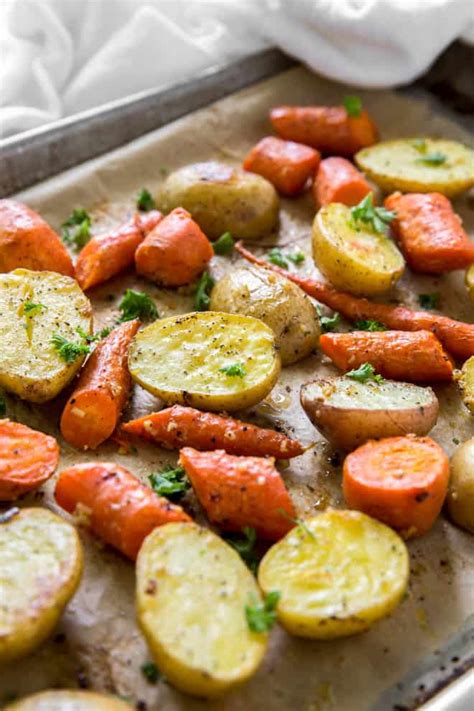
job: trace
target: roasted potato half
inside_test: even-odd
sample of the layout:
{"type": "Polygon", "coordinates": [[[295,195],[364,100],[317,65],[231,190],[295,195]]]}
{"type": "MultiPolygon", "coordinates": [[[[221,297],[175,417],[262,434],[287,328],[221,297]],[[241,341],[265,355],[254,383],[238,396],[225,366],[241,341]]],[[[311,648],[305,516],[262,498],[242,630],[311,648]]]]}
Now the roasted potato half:
{"type": "Polygon", "coordinates": [[[54,272],[37,272],[24,269],[19,269],[0,275],[0,386],[26,400],[37,403],[42,403],[55,397],[70,381],[81,366],[85,356],[80,355],[68,361],[63,358],[52,343],[53,336],[57,335],[77,344],[84,344],[83,338],[78,333],[78,328],[88,334],[92,332],[92,315],[91,304],[74,279],[54,272]]]}
{"type": "Polygon", "coordinates": [[[301,403],[310,420],[324,436],[335,446],[350,450],[369,440],[408,434],[426,435],[436,425],[439,409],[438,399],[431,388],[387,380],[381,382],[371,381],[363,383],[343,376],[319,377],[301,387],[301,403]]]}
{"type": "Polygon", "coordinates": [[[208,311],[160,319],[137,333],[129,352],[129,368],[133,378],[142,386],[168,403],[185,404],[205,409],[219,411],[223,410],[232,411],[255,405],[269,393],[278,379],[281,365],[272,330],[261,321],[252,317],[208,311]]]}
{"type": "Polygon", "coordinates": [[[21,510],[13,509],[3,515],[0,524],[0,558],[1,562],[0,587],[0,662],[8,662],[26,655],[40,645],[52,632],[65,606],[76,590],[82,573],[83,561],[82,547],[76,529],[70,524],[49,510],[41,508],[26,508],[21,510]]]}
{"type": "Polygon", "coordinates": [[[281,595],[277,608],[278,619],[290,634],[316,639],[331,639],[363,631],[379,619],[389,614],[398,604],[406,591],[409,573],[409,560],[407,548],[402,540],[393,530],[364,514],[354,511],[329,510],[296,526],[281,540],[270,548],[261,561],[258,573],[258,581],[263,591],[279,590],[281,595]]]}
{"type": "Polygon", "coordinates": [[[394,243],[385,236],[362,226],[353,224],[349,207],[339,203],[332,203],[319,210],[313,222],[312,233],[313,259],[324,276],[337,288],[354,294],[370,296],[386,292],[396,283],[403,273],[405,266],[404,258],[394,243]]]}
{"type": "Polygon", "coordinates": [[[471,301],[474,302],[474,264],[467,269],[465,277],[465,282],[471,301]]]}
{"type": "Polygon", "coordinates": [[[355,161],[366,174],[386,192],[398,191],[405,192],[439,192],[449,197],[462,193],[474,184],[474,151],[459,142],[442,139],[418,138],[410,138],[381,142],[360,151],[355,155],[355,161]]]}
{"type": "Polygon", "coordinates": [[[449,514],[455,523],[474,534],[474,437],[461,445],[457,448],[451,460],[451,474],[448,493],[447,502],[449,514]]]}
{"type": "Polygon", "coordinates": [[[157,196],[157,202],[159,209],[166,213],[177,207],[182,207],[189,211],[205,233],[211,239],[215,239],[228,230],[236,237],[243,239],[256,239],[269,232],[275,225],[278,219],[279,201],[277,193],[272,184],[259,175],[222,163],[211,161],[186,166],[170,174],[163,184],[157,196]]]}
{"type": "Polygon", "coordinates": [[[156,528],[145,540],[137,558],[137,601],[138,619],[159,669],[163,672],[171,683],[184,692],[199,696],[210,697],[216,696],[245,681],[256,671],[265,653],[267,645],[267,634],[251,632],[246,621],[245,606],[251,602],[261,602],[261,594],[254,578],[235,550],[209,530],[192,523],[172,523],[156,528]]]}
{"type": "Polygon", "coordinates": [[[288,365],[304,358],[317,348],[320,331],[318,315],[314,306],[309,298],[297,285],[280,275],[260,267],[234,269],[222,278],[211,291],[211,310],[251,316],[259,319],[269,326],[275,334],[276,344],[283,365],[288,365]]]}
{"type": "Polygon", "coordinates": [[[474,414],[474,356],[472,356],[464,363],[459,376],[458,381],[461,391],[463,401],[472,414],[474,414]]]}
{"type": "Polygon", "coordinates": [[[4,709],[6,711],[131,711],[131,706],[118,698],[88,691],[66,689],[64,690],[52,690],[40,692],[24,698],[13,703],[4,709]]]}

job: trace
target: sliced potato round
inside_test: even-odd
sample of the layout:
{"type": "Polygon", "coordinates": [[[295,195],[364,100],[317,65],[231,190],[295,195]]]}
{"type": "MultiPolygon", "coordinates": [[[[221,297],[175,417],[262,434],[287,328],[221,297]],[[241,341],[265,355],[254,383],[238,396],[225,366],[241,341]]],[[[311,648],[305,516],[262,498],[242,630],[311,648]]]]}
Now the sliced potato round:
{"type": "Polygon", "coordinates": [[[159,668],[176,687],[187,693],[208,697],[216,696],[245,681],[256,671],[266,650],[268,634],[251,632],[246,621],[245,606],[252,601],[261,602],[261,594],[254,578],[235,550],[209,530],[192,523],[172,523],[157,528],[146,538],[137,558],[137,601],[138,619],[159,668]]]}
{"type": "Polygon", "coordinates": [[[283,365],[294,363],[304,358],[316,349],[320,333],[318,316],[315,308],[308,296],[294,283],[280,275],[260,267],[233,269],[218,282],[211,293],[211,310],[252,316],[261,320],[271,328],[275,334],[276,344],[283,365]]]}
{"type": "Polygon", "coordinates": [[[213,161],[185,166],[169,175],[161,187],[157,197],[158,208],[166,213],[177,207],[182,207],[189,211],[209,238],[217,238],[226,231],[230,231],[234,236],[244,239],[256,239],[269,232],[277,224],[279,204],[278,194],[272,184],[260,175],[244,171],[240,168],[213,161]]]}
{"type": "Polygon", "coordinates": [[[91,304],[74,279],[54,272],[37,272],[24,269],[19,269],[0,275],[0,386],[31,402],[41,403],[54,398],[69,382],[80,368],[85,356],[81,354],[71,362],[66,362],[52,345],[52,336],[57,334],[76,344],[85,344],[78,334],[78,327],[88,334],[92,332],[92,315],[91,304]]]}
{"type": "Polygon", "coordinates": [[[355,161],[364,172],[386,192],[398,191],[405,192],[440,192],[447,196],[453,196],[466,190],[474,184],[474,151],[459,142],[443,139],[413,138],[381,142],[360,151],[355,155],[355,161]]]}
{"type": "Polygon", "coordinates": [[[381,382],[371,381],[363,383],[344,376],[320,377],[301,386],[301,403],[310,420],[324,436],[335,446],[350,450],[369,440],[408,434],[426,435],[436,425],[439,409],[437,397],[431,388],[387,380],[381,382]]]}
{"type": "Polygon", "coordinates": [[[457,448],[451,460],[451,474],[447,499],[448,511],[453,521],[460,526],[474,533],[474,437],[461,445],[457,448]]]}
{"type": "Polygon", "coordinates": [[[267,552],[261,562],[258,573],[258,580],[263,591],[279,590],[281,595],[277,608],[278,619],[288,632],[297,636],[319,639],[327,639],[345,636],[365,630],[377,620],[389,614],[399,603],[407,587],[409,572],[409,560],[407,548],[402,540],[392,529],[362,513],[354,511],[329,510],[316,517],[304,520],[304,525],[297,526],[267,552]]]}
{"type": "Polygon", "coordinates": [[[463,401],[472,414],[474,414],[474,355],[464,362],[458,381],[461,391],[463,401]]]}
{"type": "Polygon", "coordinates": [[[466,272],[465,278],[465,282],[471,301],[474,301],[474,263],[466,272]]]}
{"type": "Polygon", "coordinates": [[[281,365],[272,330],[261,321],[252,317],[207,311],[162,319],[138,332],[129,350],[129,368],[133,378],[142,386],[168,403],[179,403],[216,411],[225,410],[232,411],[255,405],[269,393],[278,379],[281,365]]]}
{"type": "Polygon", "coordinates": [[[351,217],[350,208],[340,203],[332,203],[319,210],[314,220],[312,230],[313,258],[320,271],[336,288],[352,293],[371,296],[385,292],[391,288],[401,276],[404,270],[405,263],[402,255],[394,243],[385,236],[362,226],[354,226],[351,217]]]}
{"type": "Polygon", "coordinates": [[[108,696],[90,691],[64,689],[66,690],[52,690],[40,692],[24,698],[13,703],[4,709],[6,711],[130,711],[131,706],[116,697],[108,696]]]}
{"type": "Polygon", "coordinates": [[[38,646],[50,635],[65,606],[76,590],[82,573],[83,561],[82,547],[76,529],[66,521],[50,511],[42,508],[27,508],[20,511],[13,509],[11,517],[5,516],[0,524],[0,601],[0,662],[10,661],[28,654],[38,646]]]}

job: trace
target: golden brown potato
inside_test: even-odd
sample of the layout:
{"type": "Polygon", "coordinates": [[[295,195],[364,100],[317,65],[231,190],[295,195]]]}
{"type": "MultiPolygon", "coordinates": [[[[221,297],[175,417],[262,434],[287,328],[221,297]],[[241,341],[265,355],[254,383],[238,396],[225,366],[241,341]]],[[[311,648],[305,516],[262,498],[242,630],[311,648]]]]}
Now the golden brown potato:
{"type": "Polygon", "coordinates": [[[275,335],[276,343],[283,365],[287,365],[303,359],[316,349],[320,332],[318,315],[314,306],[306,294],[296,285],[284,277],[260,267],[243,268],[232,270],[218,282],[212,291],[210,308],[215,311],[220,311],[251,316],[259,319],[272,329],[275,335]]]}
{"type": "Polygon", "coordinates": [[[132,707],[123,701],[116,697],[108,696],[90,691],[64,689],[66,690],[53,690],[40,692],[24,698],[13,703],[6,708],[5,711],[130,711],[132,707]]]}
{"type": "Polygon", "coordinates": [[[471,301],[474,301],[474,264],[467,269],[465,277],[465,282],[471,301]]]}
{"type": "Polygon", "coordinates": [[[457,448],[451,460],[451,475],[447,500],[449,514],[455,523],[474,534],[474,437],[457,448]]]}
{"type": "Polygon", "coordinates": [[[474,355],[464,363],[458,380],[461,391],[463,401],[472,414],[474,414],[474,355]]]}
{"type": "Polygon", "coordinates": [[[166,179],[157,196],[157,204],[160,210],[167,213],[177,207],[183,207],[191,213],[193,218],[209,238],[216,239],[226,231],[230,231],[234,237],[245,239],[256,239],[269,232],[276,224],[278,217],[279,201],[277,193],[273,185],[261,176],[218,162],[211,161],[186,166],[174,172],[166,179]]]}

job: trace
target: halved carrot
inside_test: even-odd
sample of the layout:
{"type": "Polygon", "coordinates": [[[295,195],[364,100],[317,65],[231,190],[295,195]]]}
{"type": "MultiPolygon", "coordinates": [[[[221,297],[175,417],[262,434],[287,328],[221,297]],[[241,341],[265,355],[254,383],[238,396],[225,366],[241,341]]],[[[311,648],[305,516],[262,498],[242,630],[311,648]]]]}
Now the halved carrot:
{"type": "Polygon", "coordinates": [[[243,163],[244,169],[258,174],[270,181],[281,194],[291,196],[300,193],[308,180],[314,173],[319,164],[321,157],[319,151],[304,145],[290,141],[286,141],[269,135],[258,142],[252,149],[246,157],[243,163]]]}
{"type": "Polygon", "coordinates": [[[232,456],[221,450],[210,452],[199,452],[194,449],[187,447],[181,450],[179,462],[184,468],[198,498],[210,521],[225,530],[239,532],[246,526],[255,528],[258,537],[273,540],[281,538],[294,526],[295,509],[279,473],[274,467],[272,458],[244,457],[232,456]]]}
{"type": "Polygon", "coordinates": [[[123,424],[121,429],[129,434],[137,435],[166,447],[177,449],[185,446],[204,451],[223,449],[229,454],[259,456],[271,456],[281,460],[301,455],[304,450],[300,443],[272,430],[263,428],[228,417],[202,411],[189,407],[175,405],[163,410],[123,424]]]}
{"type": "Polygon", "coordinates": [[[461,322],[425,311],[416,311],[400,305],[396,306],[371,302],[367,298],[356,297],[350,294],[338,291],[329,284],[290,272],[255,256],[239,242],[234,246],[246,260],[281,274],[300,286],[307,294],[336,311],[346,318],[352,321],[367,320],[375,320],[394,330],[411,331],[428,330],[433,332],[451,354],[457,358],[464,360],[474,355],[474,325],[461,322]]]}
{"type": "Polygon", "coordinates": [[[345,108],[341,106],[330,107],[326,106],[280,106],[271,110],[270,117],[272,125],[277,134],[284,139],[299,142],[318,149],[325,153],[350,156],[362,148],[372,145],[377,141],[378,133],[374,123],[366,111],[361,111],[358,117],[349,116],[345,108]]]}
{"type": "Polygon", "coordinates": [[[202,273],[214,253],[211,243],[187,210],[178,207],[165,217],[148,235],[138,248],[135,254],[135,260],[137,272],[155,282],[167,286],[180,286],[190,283],[202,273]]]}
{"type": "Polygon", "coordinates": [[[437,338],[429,331],[404,332],[400,331],[385,331],[379,332],[356,331],[347,333],[326,333],[320,337],[320,346],[324,353],[329,356],[338,367],[346,371],[355,369],[367,362],[371,364],[377,373],[390,379],[412,382],[431,382],[451,380],[453,375],[453,363],[437,338]]]}
{"type": "Polygon", "coordinates": [[[59,447],[55,438],[8,419],[2,419],[0,423],[0,501],[10,501],[42,485],[54,472],[57,466],[59,458],[59,447]]]}
{"type": "Polygon", "coordinates": [[[385,208],[396,212],[396,218],[392,221],[391,226],[400,244],[401,249],[411,269],[416,272],[432,274],[442,274],[453,270],[464,269],[474,262],[474,243],[471,243],[458,215],[454,211],[448,198],[439,193],[416,193],[408,194],[394,193],[385,199],[385,208]]]}
{"type": "Polygon", "coordinates": [[[55,497],[59,505],[71,514],[75,513],[87,522],[92,532],[130,558],[135,559],[145,537],[155,528],[166,523],[191,520],[182,508],[157,495],[153,490],[143,484],[124,468],[114,463],[98,462],[91,462],[72,466],[62,471],[56,484],[55,497]]]}
{"type": "Polygon", "coordinates": [[[77,385],[63,411],[60,423],[61,432],[65,440],[74,447],[86,449],[94,449],[111,435],[115,429],[122,410],[128,398],[131,385],[131,378],[127,364],[129,344],[141,324],[137,319],[119,325],[103,340],[99,343],[81,371],[77,385]]]}
{"type": "Polygon", "coordinates": [[[36,271],[53,271],[69,276],[74,276],[74,269],[70,255],[58,235],[41,216],[22,203],[9,199],[0,200],[0,272],[8,272],[18,268],[24,268],[36,271]]]}
{"type": "Polygon", "coordinates": [[[345,499],[350,508],[357,509],[397,529],[406,537],[418,536],[427,532],[432,526],[440,511],[447,493],[449,474],[449,459],[442,449],[432,438],[410,435],[367,442],[346,457],[343,467],[343,491],[345,499]]]}
{"type": "Polygon", "coordinates": [[[162,219],[162,214],[155,209],[144,214],[136,213],[130,220],[111,231],[93,237],[79,253],[75,267],[76,279],[83,290],[89,289],[115,276],[134,264],[134,258],[136,250],[146,236],[162,219]]]}
{"type": "Polygon", "coordinates": [[[318,208],[334,202],[340,203],[350,206],[355,206],[367,195],[373,190],[361,172],[349,161],[341,157],[330,157],[321,161],[313,185],[313,197],[318,208]]]}

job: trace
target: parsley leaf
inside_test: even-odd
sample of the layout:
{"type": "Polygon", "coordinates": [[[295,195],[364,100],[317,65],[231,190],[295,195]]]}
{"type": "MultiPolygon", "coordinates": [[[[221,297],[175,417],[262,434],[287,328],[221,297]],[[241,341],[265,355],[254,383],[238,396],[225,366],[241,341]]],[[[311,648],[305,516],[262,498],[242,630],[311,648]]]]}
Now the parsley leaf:
{"type": "Polygon", "coordinates": [[[147,662],[142,665],[140,669],[143,675],[147,681],[151,684],[156,685],[161,675],[156,665],[152,662],[147,662]]]}
{"type": "Polygon", "coordinates": [[[419,294],[418,297],[419,304],[424,308],[428,310],[432,310],[437,308],[439,303],[440,297],[439,293],[427,293],[425,294],[419,294]]]}
{"type": "Polygon", "coordinates": [[[214,242],[212,244],[215,254],[224,255],[232,253],[234,246],[234,240],[231,233],[228,231],[224,233],[214,242]]]}
{"type": "Polygon", "coordinates": [[[160,472],[149,474],[149,481],[152,488],[157,494],[173,499],[180,499],[190,487],[189,483],[186,477],[184,468],[179,466],[175,467],[167,466],[160,472]]]}
{"type": "Polygon", "coordinates": [[[243,378],[247,373],[247,372],[243,364],[237,363],[219,368],[219,372],[221,372],[229,376],[233,376],[243,378]]]}
{"type": "Polygon", "coordinates": [[[445,163],[447,159],[446,155],[438,151],[434,152],[429,154],[427,154],[417,159],[416,158],[416,162],[421,163],[428,165],[435,166],[441,165],[445,163]]]}
{"type": "Polygon", "coordinates": [[[384,381],[384,378],[380,375],[375,373],[375,370],[371,363],[365,362],[358,368],[350,371],[345,374],[347,378],[348,377],[362,383],[372,380],[379,383],[384,381]]]}
{"type": "Polygon", "coordinates": [[[195,293],[195,309],[198,311],[204,311],[209,309],[210,301],[210,292],[215,284],[214,280],[206,270],[199,279],[195,293]]]}
{"type": "Polygon", "coordinates": [[[237,551],[242,559],[254,574],[256,574],[258,565],[258,559],[255,552],[255,547],[257,540],[256,529],[246,526],[242,529],[243,537],[234,537],[230,536],[226,537],[226,541],[237,551]]]}
{"type": "Polygon", "coordinates": [[[34,303],[31,301],[27,301],[24,305],[23,314],[29,318],[31,318],[40,313],[44,309],[48,309],[45,305],[41,303],[34,303]]]}
{"type": "Polygon", "coordinates": [[[360,116],[362,109],[362,102],[359,96],[346,96],[343,101],[345,110],[348,116],[356,118],[360,116]]]}
{"type": "Polygon", "coordinates": [[[146,188],[142,188],[138,194],[136,201],[136,205],[138,210],[146,212],[151,210],[155,208],[156,204],[154,199],[150,192],[146,188]]]}
{"type": "Polygon", "coordinates": [[[373,203],[373,193],[371,192],[357,205],[351,208],[350,212],[352,219],[355,223],[359,222],[371,228],[374,232],[387,235],[389,223],[397,216],[395,212],[386,210],[384,207],[375,207],[373,203]]]}
{"type": "Polygon", "coordinates": [[[145,320],[152,320],[158,318],[159,315],[154,302],[146,293],[137,291],[131,289],[127,289],[119,304],[119,308],[122,314],[118,322],[124,322],[136,319],[145,320]]]}
{"type": "Polygon", "coordinates": [[[85,332],[81,327],[77,327],[76,331],[88,344],[99,341],[108,336],[113,329],[110,327],[106,327],[100,331],[90,335],[85,332]]]}
{"type": "Polygon", "coordinates": [[[267,261],[275,265],[285,269],[289,266],[287,261],[282,252],[280,248],[272,248],[267,256],[267,261]]]}
{"type": "Polygon", "coordinates": [[[412,145],[418,152],[422,153],[426,153],[427,149],[426,139],[415,139],[412,141],[412,145]]]}
{"type": "Polygon", "coordinates": [[[320,323],[323,333],[327,332],[332,331],[340,324],[341,318],[340,313],[336,312],[331,316],[320,316],[320,323]]]}
{"type": "Polygon", "coordinates": [[[51,337],[51,343],[57,352],[61,359],[70,364],[76,361],[78,357],[88,354],[91,351],[88,345],[79,344],[69,341],[61,335],[56,333],[51,337]]]}
{"type": "Polygon", "coordinates": [[[87,211],[81,208],[82,209],[74,209],[71,215],[61,226],[61,233],[63,241],[68,245],[72,247],[76,250],[82,249],[92,236],[90,232],[91,219],[87,211]]]}
{"type": "Polygon", "coordinates": [[[306,255],[302,252],[293,252],[295,253],[290,253],[285,255],[287,259],[291,261],[293,264],[297,265],[305,261],[306,255]]]}
{"type": "Polygon", "coordinates": [[[245,613],[248,627],[251,631],[259,633],[269,631],[273,626],[277,618],[276,611],[276,607],[281,596],[279,591],[274,590],[265,595],[263,603],[257,601],[256,597],[253,594],[250,598],[250,604],[245,605],[245,613]]]}
{"type": "Polygon", "coordinates": [[[388,329],[384,325],[379,322],[375,320],[370,319],[368,320],[360,320],[355,322],[354,326],[355,330],[361,330],[374,332],[379,331],[385,331],[388,329]]]}

